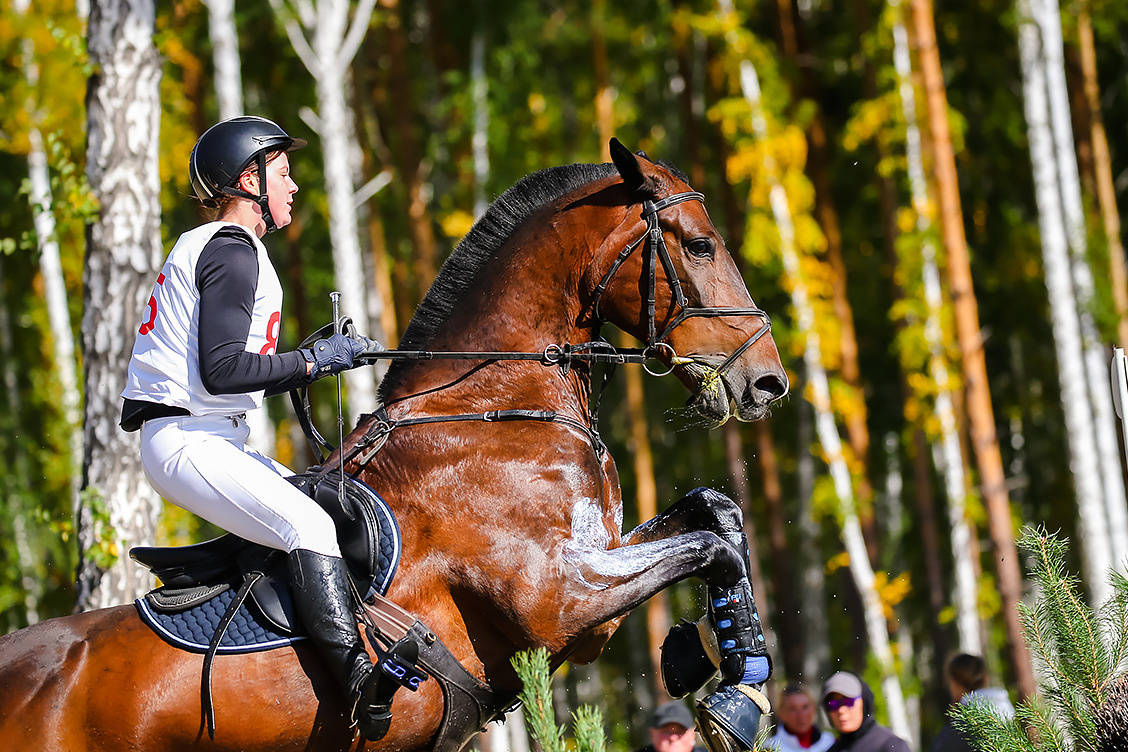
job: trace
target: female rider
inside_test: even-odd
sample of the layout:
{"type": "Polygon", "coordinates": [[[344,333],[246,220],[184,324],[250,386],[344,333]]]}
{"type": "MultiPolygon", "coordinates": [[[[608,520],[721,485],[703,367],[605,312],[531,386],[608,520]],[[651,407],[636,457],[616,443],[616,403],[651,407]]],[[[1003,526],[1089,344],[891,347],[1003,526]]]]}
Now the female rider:
{"type": "Polygon", "coordinates": [[[354,367],[356,356],[377,346],[370,340],[335,334],[316,343],[313,349],[276,353],[283,295],[278,278],[260,238],[290,222],[293,196],[299,190],[290,173],[288,153],[305,145],[268,119],[239,116],[213,126],[195,144],[188,167],[194,194],[213,211],[214,220],[182,234],[164,263],[143,316],[130,360],[121,423],[126,431],[141,431],[141,458],[148,481],[162,497],[245,539],[288,553],[297,613],[347,694],[353,720],[367,739],[376,740],[387,731],[388,713],[373,701],[380,680],[361,642],[335,528],[328,514],[284,478],[290,470],[246,445],[249,430],[244,413],[262,406],[263,396],[284,392],[317,378],[354,367]]]}

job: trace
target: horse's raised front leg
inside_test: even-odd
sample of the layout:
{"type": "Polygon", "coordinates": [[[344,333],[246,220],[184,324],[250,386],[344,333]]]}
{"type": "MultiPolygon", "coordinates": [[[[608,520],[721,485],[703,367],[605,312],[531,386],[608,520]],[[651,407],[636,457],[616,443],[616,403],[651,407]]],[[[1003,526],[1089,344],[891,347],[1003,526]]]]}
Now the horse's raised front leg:
{"type": "Polygon", "coordinates": [[[700,689],[720,668],[722,682],[718,691],[697,704],[704,739],[713,752],[731,752],[752,747],[761,715],[769,710],[766,698],[759,691],[771,674],[771,663],[747,573],[749,569],[747,544],[740,507],[723,495],[710,489],[699,488],[679,500],[664,513],[644,524],[624,538],[626,547],[681,536],[685,530],[706,530],[718,536],[738,554],[742,563],[738,580],[706,578],[709,612],[700,624],[683,624],[673,627],[663,646],[661,672],[668,692],[676,698],[700,689]]]}

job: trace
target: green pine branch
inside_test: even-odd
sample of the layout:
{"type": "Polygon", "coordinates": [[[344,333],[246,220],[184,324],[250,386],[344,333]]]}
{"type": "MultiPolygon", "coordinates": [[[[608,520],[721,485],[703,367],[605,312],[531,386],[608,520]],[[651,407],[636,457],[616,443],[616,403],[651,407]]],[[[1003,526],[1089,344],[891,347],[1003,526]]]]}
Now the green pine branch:
{"type": "MultiPolygon", "coordinates": [[[[525,719],[531,735],[543,752],[565,752],[564,728],[557,725],[552,701],[551,684],[551,671],[548,651],[543,648],[520,652],[510,661],[524,685],[519,696],[524,708],[525,719]]],[[[573,713],[574,752],[606,752],[606,741],[602,713],[593,706],[583,705],[573,713]]]]}
{"type": "Polygon", "coordinates": [[[1030,574],[1039,587],[1034,606],[1019,605],[1024,636],[1041,673],[1040,694],[1018,705],[1014,719],[1003,719],[987,704],[973,703],[953,708],[953,724],[970,734],[981,749],[993,752],[1110,752],[1128,749],[1128,577],[1114,571],[1110,576],[1115,595],[1097,611],[1085,603],[1078,580],[1066,570],[1067,542],[1043,530],[1027,527],[1017,545],[1031,557],[1030,574]]]}

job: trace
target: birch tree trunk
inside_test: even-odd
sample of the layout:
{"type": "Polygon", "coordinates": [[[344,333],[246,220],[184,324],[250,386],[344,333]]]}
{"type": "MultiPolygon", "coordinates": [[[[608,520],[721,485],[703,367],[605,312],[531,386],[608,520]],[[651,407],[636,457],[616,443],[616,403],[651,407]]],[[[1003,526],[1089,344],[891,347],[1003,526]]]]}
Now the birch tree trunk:
{"type": "MultiPolygon", "coordinates": [[[[367,321],[368,305],[355,197],[354,162],[355,138],[351,125],[355,119],[346,100],[349,66],[368,28],[375,0],[361,0],[352,15],[349,0],[323,0],[291,3],[286,0],[271,0],[271,5],[282,22],[295,51],[314,79],[319,110],[314,125],[322,146],[329,212],[329,226],[336,286],[341,292],[341,312],[353,314],[371,334],[375,325],[367,321]]],[[[348,389],[349,411],[354,414],[372,409],[376,402],[374,369],[358,368],[345,373],[344,379],[348,389]]]]}
{"type": "Polygon", "coordinates": [[[475,27],[471,42],[471,54],[470,73],[473,108],[473,130],[471,142],[474,178],[474,216],[477,220],[484,214],[488,206],[487,182],[490,171],[488,136],[490,119],[488,79],[485,68],[486,53],[487,13],[486,3],[480,1],[476,3],[475,27]]]}
{"type": "Polygon", "coordinates": [[[1069,463],[1077,498],[1085,580],[1091,596],[1096,603],[1104,603],[1112,592],[1106,576],[1112,562],[1106,520],[1090,402],[1086,394],[1085,362],[1082,353],[1082,326],[1071,279],[1066,216],[1061,202],[1059,164],[1055,158],[1053,131],[1047,94],[1047,65],[1043,36],[1031,0],[1019,0],[1019,40],[1024,100],[1043,252],[1044,279],[1047,286],[1063,408],[1068,436],[1069,463]]]}
{"type": "Polygon", "coordinates": [[[152,586],[150,574],[124,556],[132,545],[153,545],[161,503],[143,477],[136,433],[124,433],[118,426],[120,398],[140,314],[161,260],[159,147],[161,61],[152,43],[155,17],[154,0],[98,0],[91,5],[87,43],[93,70],[87,93],[88,130],[86,175],[101,208],[97,220],[88,227],[83,326],[84,377],[85,389],[83,491],[75,521],[80,553],[76,609],[81,610],[128,602],[152,586]]]}
{"type": "MultiPolygon", "coordinates": [[[[52,365],[61,393],[61,413],[69,432],[70,467],[72,503],[76,505],[81,484],[82,446],[80,395],[74,346],[74,332],[71,324],[67,293],[62,269],[59,245],[57,239],[49,170],[43,139],[37,125],[40,121],[37,104],[30,96],[25,105],[28,117],[28,167],[30,190],[29,199],[32,209],[40,269],[44,284],[44,295],[51,335],[52,365]]],[[[22,44],[23,70],[30,89],[34,92],[40,83],[33,40],[25,38],[22,44]]],[[[13,10],[22,16],[28,12],[30,0],[14,0],[13,10]]]]}
{"type": "MultiPolygon", "coordinates": [[[[797,454],[798,458],[798,489],[797,512],[799,523],[799,561],[801,568],[800,586],[803,593],[803,640],[804,648],[802,670],[798,677],[811,686],[817,685],[830,671],[831,661],[826,603],[825,561],[821,559],[821,548],[817,544],[819,537],[819,527],[812,512],[812,502],[815,472],[814,459],[810,450],[813,440],[811,429],[813,410],[808,401],[799,405],[797,454]]],[[[805,385],[799,393],[806,393],[805,385]]]]}
{"type": "MultiPolygon", "coordinates": [[[[867,636],[881,677],[881,693],[885,700],[892,730],[903,738],[908,738],[910,733],[901,685],[897,677],[884,614],[884,607],[878,592],[856,509],[852,480],[831,405],[829,383],[821,358],[821,345],[794,241],[794,231],[788,197],[777,176],[774,160],[769,149],[764,149],[763,171],[769,182],[769,199],[780,236],[781,251],[786,280],[797,317],[798,330],[805,339],[803,360],[811,392],[810,398],[815,410],[815,430],[826,458],[839,504],[839,514],[843,540],[850,559],[850,572],[863,603],[867,636]]],[[[767,123],[761,103],[758,77],[750,59],[743,57],[740,63],[740,83],[743,96],[751,110],[753,134],[764,144],[768,139],[767,123]]],[[[719,0],[721,13],[731,19],[734,14],[731,0],[719,0]]],[[[738,41],[730,30],[728,42],[735,45],[738,41]]]]}
{"type": "Polygon", "coordinates": [[[941,231],[947,255],[949,290],[955,311],[957,337],[960,347],[972,446],[979,470],[992,541],[1008,641],[1020,697],[1032,697],[1036,687],[1029,656],[1023,636],[1017,607],[1022,595],[1022,579],[1019,570],[1006,480],[997,435],[982,344],[977,302],[971,275],[948,118],[948,105],[936,40],[931,0],[910,0],[929,125],[928,133],[935,161],[934,168],[941,231]]]}
{"type": "Polygon", "coordinates": [[[241,62],[238,43],[238,34],[234,16],[234,0],[203,0],[208,10],[208,31],[213,50],[214,78],[214,87],[217,99],[220,120],[226,120],[244,114],[243,94],[241,76],[241,62]]]}
{"type": "Polygon", "coordinates": [[[1091,403],[1098,463],[1104,493],[1102,497],[1108,528],[1112,559],[1117,560],[1128,554],[1128,511],[1116,424],[1108,382],[1109,354],[1101,341],[1092,313],[1095,298],[1093,276],[1088,260],[1087,230],[1075,151],[1069,98],[1066,81],[1060,9],[1057,0],[1030,0],[1037,22],[1042,31],[1042,51],[1046,60],[1046,78],[1055,154],[1070,251],[1069,257],[1081,328],[1081,336],[1088,396],[1091,403]]]}
{"type": "Polygon", "coordinates": [[[922,236],[921,249],[922,282],[927,311],[924,332],[928,347],[929,372],[936,387],[934,411],[940,430],[940,440],[938,469],[944,480],[954,572],[952,593],[960,651],[985,656],[978,613],[976,575],[970,549],[971,530],[966,517],[967,486],[945,350],[946,339],[942,324],[943,299],[935,246],[931,234],[935,213],[929,197],[924,165],[921,136],[916,114],[916,103],[908,39],[899,0],[890,0],[893,19],[894,62],[902,111],[906,126],[906,151],[910,189],[917,227],[922,236]]]}

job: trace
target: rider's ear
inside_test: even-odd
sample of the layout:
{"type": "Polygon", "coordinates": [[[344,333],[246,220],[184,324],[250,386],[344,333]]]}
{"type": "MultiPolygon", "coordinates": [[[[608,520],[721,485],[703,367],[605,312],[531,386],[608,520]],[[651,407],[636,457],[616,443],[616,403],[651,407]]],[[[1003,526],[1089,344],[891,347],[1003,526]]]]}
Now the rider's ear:
{"type": "Polygon", "coordinates": [[[638,157],[620,142],[616,138],[612,138],[609,144],[612,160],[619,172],[625,185],[637,194],[646,198],[655,198],[659,189],[653,176],[644,174],[638,157]]]}

